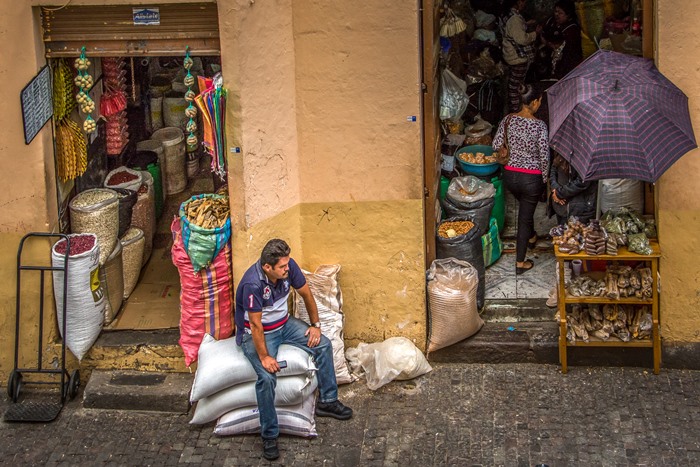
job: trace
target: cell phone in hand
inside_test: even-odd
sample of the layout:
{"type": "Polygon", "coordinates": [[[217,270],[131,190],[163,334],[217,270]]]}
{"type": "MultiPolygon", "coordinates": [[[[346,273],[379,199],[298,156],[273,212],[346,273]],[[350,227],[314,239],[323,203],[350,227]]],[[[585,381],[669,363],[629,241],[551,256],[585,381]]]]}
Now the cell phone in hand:
{"type": "Polygon", "coordinates": [[[286,360],[282,360],[277,362],[281,370],[282,369],[287,367],[287,362],[286,360]]]}

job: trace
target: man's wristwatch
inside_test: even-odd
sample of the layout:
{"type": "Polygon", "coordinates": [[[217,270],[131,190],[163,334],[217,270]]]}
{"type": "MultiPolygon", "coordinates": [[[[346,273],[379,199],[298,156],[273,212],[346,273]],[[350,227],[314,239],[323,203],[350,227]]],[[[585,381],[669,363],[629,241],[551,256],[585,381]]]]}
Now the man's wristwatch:
{"type": "Polygon", "coordinates": [[[314,322],[316,323],[312,323],[311,327],[312,326],[316,328],[319,328],[320,330],[321,326],[321,323],[319,322],[314,322]]]}

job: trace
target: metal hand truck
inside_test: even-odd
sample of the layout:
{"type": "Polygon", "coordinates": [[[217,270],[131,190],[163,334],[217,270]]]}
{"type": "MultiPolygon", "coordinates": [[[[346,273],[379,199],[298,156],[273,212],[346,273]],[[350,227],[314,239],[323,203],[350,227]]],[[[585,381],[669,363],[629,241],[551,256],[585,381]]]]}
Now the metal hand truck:
{"type": "Polygon", "coordinates": [[[67,398],[73,399],[77,395],[80,384],[80,377],[79,370],[75,370],[69,375],[66,369],[66,332],[67,312],[66,308],[67,294],[68,260],[70,252],[70,239],[67,235],[37,232],[33,232],[26,235],[21,239],[17,255],[17,278],[14,368],[10,374],[7,387],[8,395],[13,402],[6,411],[4,417],[4,421],[29,422],[49,422],[55,419],[62,409],[67,398]],[[63,272],[63,300],[62,317],[61,364],[59,369],[45,368],[42,362],[43,358],[42,345],[44,334],[44,297],[45,271],[58,272],[63,272]],[[19,359],[21,304],[21,283],[22,271],[40,271],[39,304],[39,326],[36,368],[19,368],[19,359]],[[63,267],[57,267],[42,265],[22,265],[22,252],[26,241],[46,237],[56,237],[63,238],[66,243],[66,252],[64,258],[63,267]],[[20,392],[23,385],[59,385],[60,393],[58,401],[33,401],[29,400],[19,401],[20,392]],[[24,381],[24,374],[60,375],[60,382],[50,380],[24,381]]]}

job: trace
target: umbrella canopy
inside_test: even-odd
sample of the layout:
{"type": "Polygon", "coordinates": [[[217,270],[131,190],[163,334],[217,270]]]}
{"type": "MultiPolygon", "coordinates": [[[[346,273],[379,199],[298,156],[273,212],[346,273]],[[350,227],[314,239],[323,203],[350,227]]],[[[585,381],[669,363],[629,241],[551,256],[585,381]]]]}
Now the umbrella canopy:
{"type": "Polygon", "coordinates": [[[550,122],[550,145],[571,163],[585,181],[607,178],[626,178],[654,182],[680,157],[697,146],[689,115],[688,100],[685,94],[659,72],[651,60],[610,51],[599,50],[547,90],[550,122]]]}

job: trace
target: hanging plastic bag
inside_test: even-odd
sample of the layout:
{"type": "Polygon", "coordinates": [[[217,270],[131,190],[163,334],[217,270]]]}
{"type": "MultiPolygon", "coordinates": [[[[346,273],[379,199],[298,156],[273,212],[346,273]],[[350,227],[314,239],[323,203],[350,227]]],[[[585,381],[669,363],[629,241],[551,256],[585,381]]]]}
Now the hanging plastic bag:
{"type": "Polygon", "coordinates": [[[469,102],[469,98],[466,92],[467,84],[448,69],[442,71],[441,80],[440,109],[440,120],[459,120],[466,110],[469,102]]]}
{"type": "Polygon", "coordinates": [[[400,380],[412,379],[429,372],[432,368],[423,354],[410,340],[404,337],[392,337],[382,342],[369,344],[361,343],[355,348],[349,348],[346,352],[346,356],[351,366],[353,374],[366,377],[367,386],[374,391],[395,379],[400,380]]]}

